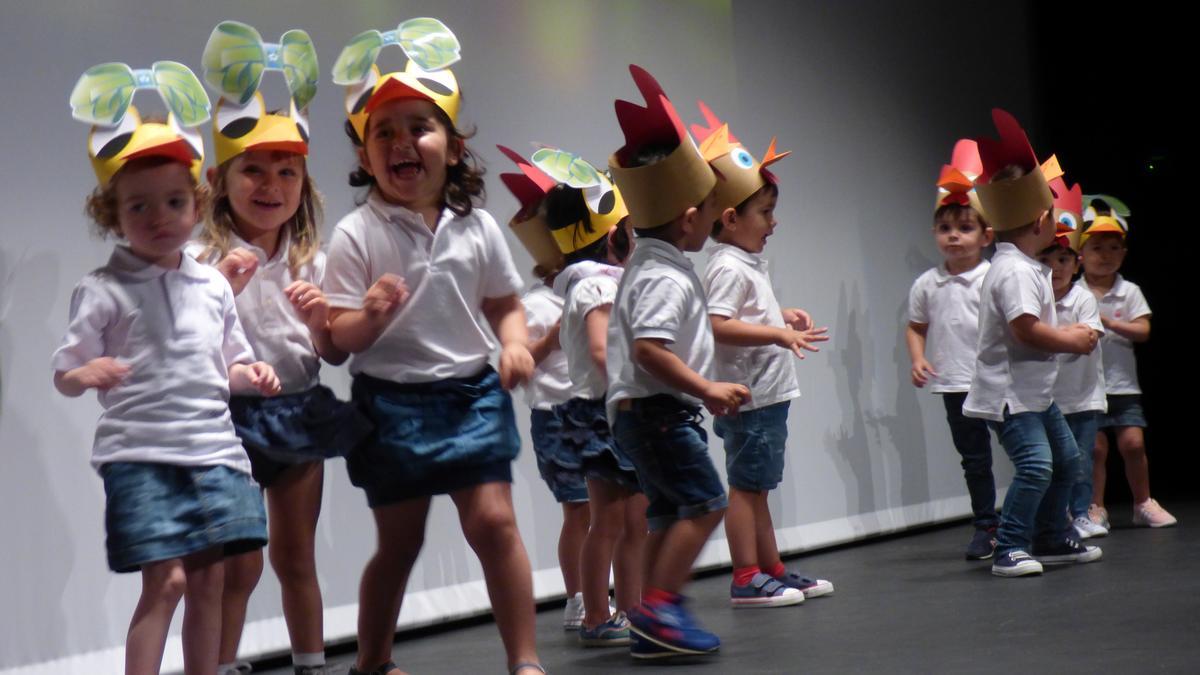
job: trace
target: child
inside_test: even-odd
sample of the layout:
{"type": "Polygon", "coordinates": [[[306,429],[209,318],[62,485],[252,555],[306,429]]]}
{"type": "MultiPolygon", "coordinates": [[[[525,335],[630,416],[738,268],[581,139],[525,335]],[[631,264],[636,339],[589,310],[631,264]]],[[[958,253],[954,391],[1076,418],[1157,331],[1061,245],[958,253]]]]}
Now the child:
{"type": "Polygon", "coordinates": [[[517,528],[511,497],[511,463],[521,447],[507,390],[528,379],[534,369],[518,292],[522,284],[498,225],[474,204],[483,192],[482,175],[456,124],[461,94],[449,65],[457,60],[458,44],[453,34],[436,19],[413,19],[382,38],[410,50],[406,71],[380,75],[370,59],[359,59],[359,41],[351,42],[334,65],[334,82],[347,84],[348,129],[361,165],[351,176],[352,186],[370,186],[366,201],[338,224],[331,243],[324,285],[331,307],[331,331],[335,346],[352,353],[353,397],[377,428],[347,461],[351,480],[365,491],[378,530],[378,548],[364,570],[360,587],[357,673],[391,674],[399,671],[390,659],[393,635],[408,577],[421,547],[431,496],[448,493],[457,507],[464,535],[480,560],[511,673],[545,672],[537,662],[531,568],[517,528]],[[413,26],[426,32],[434,49],[396,39],[413,26]],[[498,375],[487,363],[494,347],[481,319],[485,319],[501,344],[498,375]]]}
{"type": "Polygon", "coordinates": [[[563,620],[564,630],[578,631],[585,613],[580,577],[580,553],[589,527],[586,483],[581,469],[580,458],[563,442],[562,425],[552,408],[569,400],[571,386],[566,357],[559,344],[559,330],[564,300],[550,288],[564,264],[563,256],[549,232],[539,208],[547,190],[555,183],[549,178],[536,182],[531,176],[540,178],[544,175],[511,149],[498,145],[500,151],[520,165],[522,173],[501,173],[501,179],[517,199],[521,208],[510,222],[510,227],[535,261],[534,275],[539,279],[522,297],[530,340],[529,349],[537,367],[524,389],[531,410],[530,433],[540,475],[562,508],[563,516],[557,547],[559,564],[567,597],[563,620]]]}
{"type": "Polygon", "coordinates": [[[617,100],[616,113],[627,143],[609,159],[610,169],[628,207],[639,240],[620,283],[609,324],[607,347],[607,413],[618,445],[632,458],[648,502],[647,516],[650,532],[646,548],[643,602],[630,613],[633,657],[644,658],[716,652],[720,639],[701,628],[683,604],[682,590],[696,557],[723,515],[728,500],[708,453],[706,436],[699,424],[701,404],[717,415],[732,413],[750,397],[745,385],[713,381],[713,343],[702,286],[684,252],[701,250],[717,215],[713,189],[716,179],[656,81],[644,69],[630,65],[631,73],[648,107],[617,100]]]}
{"type": "Polygon", "coordinates": [[[1165,527],[1176,524],[1177,520],[1151,497],[1144,437],[1145,418],[1142,409],[1133,344],[1149,341],[1151,311],[1140,288],[1118,274],[1127,250],[1126,243],[1128,209],[1111,197],[1096,195],[1085,213],[1082,248],[1084,276],[1077,282],[1096,297],[1104,327],[1103,356],[1107,411],[1101,419],[1095,447],[1092,503],[1089,514],[1091,520],[1105,528],[1109,528],[1108,513],[1104,506],[1106,467],[1109,445],[1108,433],[1112,431],[1124,463],[1134,502],[1133,521],[1134,526],[1165,527]]]}
{"type": "Polygon", "coordinates": [[[703,102],[698,103],[708,126],[693,125],[692,130],[701,143],[700,150],[718,178],[715,190],[719,218],[713,223],[712,236],[718,243],[710,249],[704,280],[708,314],[716,344],[716,365],[720,380],[749,383],[751,399],[735,413],[714,419],[714,430],[725,442],[729,498],[725,529],[734,568],[730,594],[733,607],[774,607],[791,605],[834,592],[832,583],[788,571],[779,556],[767,496],[782,480],[790,400],[800,395],[791,358],[803,358],[803,350],[818,351],[812,343],[827,340],[824,328],[814,328],[806,312],[796,309],[780,310],[762,253],[775,226],[774,211],[779,191],[775,177],[765,168],[790,153],[775,154],[774,138],[761,164],[754,159],[703,102]]]}
{"type": "Polygon", "coordinates": [[[1089,354],[1096,345],[1095,331],[1081,324],[1057,326],[1049,270],[1032,258],[1054,241],[1055,229],[1051,214],[1054,199],[1023,130],[1011,115],[996,108],[992,113],[1001,140],[978,139],[983,170],[976,188],[983,210],[1000,240],[981,289],[978,356],[970,389],[963,405],[964,416],[987,419],[1016,468],[1002,509],[992,570],[996,576],[1012,577],[1041,573],[1042,563],[1089,562],[1102,556],[1099,547],[1081,545],[1071,534],[1066,514],[1070,488],[1076,477],[1079,449],[1051,394],[1057,374],[1055,353],[1089,354]]]}
{"type": "Polygon", "coordinates": [[[204,192],[197,181],[204,150],[199,134],[189,128],[209,119],[209,101],[195,76],[181,64],[159,61],[152,70],[134,71],[124,64],[102,64],[86,71],[70,96],[75,118],[93,123],[88,150],[99,184],[88,200],[88,212],[103,235],[115,234],[122,239],[107,264],[82,279],[73,292],[67,334],[53,357],[55,387],[72,398],[94,388],[104,409],[97,426],[91,462],[104,480],[108,564],[115,573],[141,571],[142,591],[126,637],[126,674],[158,673],[173,612],[184,597],[183,643],[185,674],[216,672],[221,618],[222,558],[262,547],[266,542],[265,514],[247,457],[235,433],[227,402],[231,389],[273,395],[280,386],[270,365],[255,361],[238,320],[232,292],[222,275],[181,254],[203,207],[204,192]],[[165,74],[160,90],[171,111],[166,124],[142,120],[134,106],[111,113],[108,106],[125,82],[155,81],[154,72],[165,74]]]}
{"type": "Polygon", "coordinates": [[[976,141],[963,139],[956,142],[951,164],[943,167],[938,183],[939,192],[935,207],[933,233],[945,263],[924,273],[914,282],[909,295],[909,323],[905,333],[912,365],[911,378],[918,389],[930,384],[930,392],[941,395],[954,445],[959,454],[972,508],[974,533],[965,550],[966,560],[984,560],[992,558],[998,520],[990,436],[985,420],[965,417],[962,409],[974,371],[977,344],[980,288],[991,264],[982,257],[982,250],[992,243],[994,233],[981,216],[974,180],[982,170],[976,141]]]}
{"type": "MultiPolygon", "coordinates": [[[[307,170],[307,106],[315,92],[315,81],[291,78],[290,114],[267,114],[258,82],[228,77],[222,63],[238,61],[228,57],[242,48],[241,35],[259,36],[255,28],[229,20],[215,27],[203,55],[206,80],[223,94],[217,104],[213,128],[217,167],[207,170],[214,197],[205,230],[188,252],[225,274],[234,290],[239,315],[255,353],[274,366],[281,380],[282,396],[235,396],[230,400],[234,424],[246,448],[256,481],[265,488],[270,519],[269,557],[281,585],[284,616],[291,640],[293,665],[296,675],[324,673],[322,602],[315,561],[315,533],[322,499],[323,459],[345,454],[367,434],[366,423],[353,407],[337,400],[317,379],[321,359],[340,365],[348,356],[332,345],[327,324],[328,304],[320,289],[326,259],[319,249],[320,201],[307,170]]],[[[220,674],[241,672],[235,660],[249,598],[262,573],[262,552],[257,550],[227,560],[224,587],[220,674]]],[[[290,31],[292,48],[316,58],[304,31],[290,31]]]]}
{"type": "MultiPolygon", "coordinates": [[[[1099,346],[1090,354],[1058,354],[1058,373],[1053,392],[1054,400],[1061,410],[1079,449],[1078,475],[1070,490],[1068,506],[1073,526],[1080,539],[1105,536],[1108,530],[1088,519],[1088,510],[1092,494],[1092,451],[1100,415],[1106,410],[1101,350],[1099,346]]],[[[1051,269],[1051,283],[1054,291],[1058,324],[1082,323],[1096,332],[1098,340],[1104,333],[1095,299],[1084,289],[1072,283],[1079,268],[1078,256],[1083,192],[1077,184],[1068,189],[1060,175],[1050,181],[1050,187],[1055,194],[1054,215],[1058,234],[1053,244],[1038,255],[1038,260],[1051,269]]]]}

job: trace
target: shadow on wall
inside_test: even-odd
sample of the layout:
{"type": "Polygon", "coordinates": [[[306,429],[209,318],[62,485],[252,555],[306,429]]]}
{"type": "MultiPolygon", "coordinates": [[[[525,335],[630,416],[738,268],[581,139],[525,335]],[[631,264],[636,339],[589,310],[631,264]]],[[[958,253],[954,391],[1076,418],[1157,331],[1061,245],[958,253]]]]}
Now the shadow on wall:
{"type": "Polygon", "coordinates": [[[830,331],[838,345],[833,351],[840,376],[835,377],[836,389],[843,421],[838,429],[826,435],[824,446],[835,450],[832,456],[834,463],[841,475],[847,502],[846,513],[851,516],[877,511],[872,460],[862,399],[864,376],[871,371],[864,365],[865,351],[861,329],[859,325],[862,301],[856,283],[848,290],[845,282],[840,284],[837,316],[835,324],[830,331]]]}

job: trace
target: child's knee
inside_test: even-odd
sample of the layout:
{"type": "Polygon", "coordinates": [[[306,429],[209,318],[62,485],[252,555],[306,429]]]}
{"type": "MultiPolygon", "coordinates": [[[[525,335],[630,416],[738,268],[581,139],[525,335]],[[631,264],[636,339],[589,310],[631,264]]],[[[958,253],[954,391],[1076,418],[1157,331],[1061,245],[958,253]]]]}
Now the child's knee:
{"type": "Polygon", "coordinates": [[[248,595],[256,586],[261,576],[263,569],[263,561],[260,550],[228,558],[224,562],[224,587],[226,592],[243,593],[248,595]]]}
{"type": "Polygon", "coordinates": [[[181,565],[173,565],[162,569],[144,571],[143,576],[142,594],[146,599],[156,602],[173,604],[178,603],[183,596],[187,588],[187,576],[181,565]]]}
{"type": "Polygon", "coordinates": [[[311,547],[301,546],[278,546],[271,547],[269,552],[271,565],[280,581],[285,583],[289,581],[315,578],[316,570],[314,552],[311,547]]]}
{"type": "MultiPolygon", "coordinates": [[[[515,515],[509,505],[504,503],[498,503],[481,507],[463,517],[462,524],[464,535],[470,545],[474,548],[485,547],[504,543],[515,537],[517,532],[516,527],[515,515]]],[[[597,523],[593,522],[590,526],[595,527],[597,523]]]]}

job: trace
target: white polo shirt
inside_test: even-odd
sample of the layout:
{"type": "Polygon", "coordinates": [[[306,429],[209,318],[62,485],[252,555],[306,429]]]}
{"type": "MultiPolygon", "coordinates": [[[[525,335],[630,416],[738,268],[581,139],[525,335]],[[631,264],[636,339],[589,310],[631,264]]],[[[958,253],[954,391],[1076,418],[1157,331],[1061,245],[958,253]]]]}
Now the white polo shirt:
{"type": "Polygon", "coordinates": [[[917,278],[910,290],[909,299],[909,322],[927,325],[925,356],[937,374],[930,383],[930,391],[937,394],[969,391],[974,372],[978,347],[980,294],[984,278],[991,266],[987,260],[982,260],[976,267],[961,274],[950,274],[944,265],[930,269],[917,278]]]}
{"type": "Polygon", "coordinates": [[[328,252],[323,288],[332,307],[361,310],[363,298],[370,286],[386,272],[403,277],[411,295],[372,346],[351,358],[349,371],[401,383],[427,382],[475,375],[485,366],[495,345],[480,309],[484,300],[518,294],[523,286],[502,232],[488,213],[475,207],[465,218],[444,209],[435,232],[431,232],[419,214],[386,202],[373,191],[367,201],[342,219],[336,227],[328,252]]]}
{"type": "MultiPolygon", "coordinates": [[[[311,333],[283,291],[297,279],[321,286],[325,265],[325,255],[320,251],[293,276],[288,263],[290,236],[283,236],[274,257],[268,259],[266,251],[231,233],[231,247],[248,249],[258,257],[258,266],[245,287],[235,300],[240,322],[259,360],[266,362],[275,369],[284,394],[302,392],[319,384],[320,359],[313,344],[311,333]]],[[[219,252],[198,241],[192,241],[185,250],[186,254],[214,267],[221,259],[219,252]]]]}
{"type": "Polygon", "coordinates": [[[1006,407],[1011,414],[1045,411],[1053,401],[1052,392],[1057,375],[1056,354],[1034,349],[1017,342],[1009,323],[1022,315],[1031,315],[1049,326],[1057,326],[1050,268],[1023,253],[1013,243],[997,243],[996,251],[982,285],[980,298],[978,355],[972,383],[963,406],[964,416],[1002,421],[1006,407]]]}
{"type": "Polygon", "coordinates": [[[589,261],[582,261],[570,265],[559,274],[555,281],[554,290],[566,298],[561,327],[560,340],[563,350],[566,354],[571,385],[570,396],[594,400],[604,398],[607,387],[606,373],[599,371],[591,357],[591,350],[586,322],[587,315],[594,310],[614,303],[623,269],[615,266],[589,261]]]}
{"type": "MultiPolygon", "coordinates": [[[[1138,380],[1133,341],[1110,330],[1103,337],[1101,343],[1103,358],[1106,393],[1115,395],[1142,394],[1138,380]]],[[[1113,287],[1098,300],[1099,312],[1102,317],[1130,322],[1144,316],[1151,316],[1151,310],[1139,286],[1126,280],[1118,273],[1113,287]]],[[[1082,276],[1076,283],[1086,290],[1092,292],[1082,276]]]]}
{"type": "MultiPolygon", "coordinates": [[[[786,326],[770,280],[767,259],[733,245],[718,243],[708,249],[709,257],[703,279],[707,300],[707,313],[751,324],[781,328],[786,326]]],[[[796,358],[792,352],[773,344],[757,346],[735,346],[716,343],[715,348],[717,378],[722,381],[745,384],[751,391],[751,401],[741,410],[753,410],[798,397],[800,392],[795,371],[796,358]]]]}
{"type": "MultiPolygon", "coordinates": [[[[1091,354],[1058,354],[1058,374],[1053,391],[1054,400],[1064,414],[1088,411],[1107,411],[1102,350],[1099,345],[1091,354]]],[[[1055,302],[1059,326],[1081,323],[1097,331],[1103,336],[1106,332],[1103,327],[1095,298],[1088,290],[1074,284],[1066,294],[1055,302]]]]}
{"type": "Polygon", "coordinates": [[[617,403],[623,399],[640,398],[658,394],[668,394],[695,405],[702,403],[699,399],[671,387],[649,373],[632,359],[634,339],[648,338],[665,340],[668,349],[699,375],[710,380],[714,377],[714,346],[703,287],[689,259],[672,243],[641,236],[627,264],[610,317],[607,350],[608,390],[607,403],[610,423],[616,419],[617,403]]]}
{"type": "Polygon", "coordinates": [[[69,371],[100,357],[112,357],[132,368],[125,381],[97,395],[103,410],[97,423],[91,460],[94,468],[110,462],[149,462],[189,466],[223,465],[249,474],[250,464],[234,429],[228,407],[230,366],[256,360],[238,321],[232,290],[221,274],[184,254],[179,269],[169,270],[142,260],[124,246],[117,246],[107,264],[83,278],[72,293],[69,323],[61,345],[51,357],[54,371],[69,371]]]}
{"type": "MultiPolygon", "coordinates": [[[[523,386],[528,406],[532,409],[549,411],[554,405],[569,401],[571,384],[568,372],[566,355],[562,349],[556,349],[538,364],[530,380],[523,386]]],[[[543,338],[561,317],[564,301],[549,287],[539,281],[534,284],[521,299],[525,308],[527,328],[531,342],[543,338]]]]}

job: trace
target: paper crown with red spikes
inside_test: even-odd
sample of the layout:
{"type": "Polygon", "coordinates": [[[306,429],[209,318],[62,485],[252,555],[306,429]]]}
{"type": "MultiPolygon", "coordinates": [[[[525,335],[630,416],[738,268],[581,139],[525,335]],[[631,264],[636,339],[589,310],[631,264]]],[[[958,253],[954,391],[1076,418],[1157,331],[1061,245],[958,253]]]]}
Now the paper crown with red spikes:
{"type": "Polygon", "coordinates": [[[981,216],[983,212],[975,187],[977,179],[982,172],[982,166],[976,141],[969,139],[959,139],[954,147],[950,164],[943,166],[937,182],[937,195],[935,203],[935,211],[943,206],[954,204],[973,207],[981,216]]]}
{"type": "Polygon", "coordinates": [[[1055,154],[1041,165],[1041,170],[1046,179],[1053,194],[1053,215],[1056,225],[1056,243],[1079,253],[1081,247],[1083,194],[1079,183],[1068,187],[1064,177],[1064,172],[1055,154]]]}
{"type": "Polygon", "coordinates": [[[703,101],[697,101],[706,126],[695,124],[691,126],[692,133],[699,142],[700,153],[712,168],[717,177],[715,192],[718,209],[735,208],[767,184],[774,184],[778,181],[766,167],[786,157],[790,152],[776,153],[776,138],[772,138],[762,162],[757,161],[730,132],[728,124],[721,121],[703,101]]]}
{"type": "Polygon", "coordinates": [[[629,65],[631,74],[646,103],[645,107],[623,100],[615,101],[615,112],[626,143],[609,158],[610,172],[625,201],[635,228],[653,228],[670,222],[688,209],[699,205],[714,188],[717,179],[659,84],[647,71],[635,65],[629,65]],[[631,166],[638,151],[650,146],[674,148],[664,159],[651,165],[631,166]]]}
{"type": "Polygon", "coordinates": [[[500,179],[518,201],[520,208],[510,221],[509,226],[537,265],[548,271],[563,269],[564,257],[551,233],[543,214],[539,212],[539,206],[547,194],[558,182],[533,165],[518,153],[504,146],[497,145],[498,149],[516,164],[521,173],[501,173],[500,179]]]}
{"type": "Polygon", "coordinates": [[[988,223],[997,231],[1016,229],[1032,223],[1053,207],[1054,196],[1024,130],[1012,114],[1000,109],[993,109],[992,116],[1000,139],[982,138],[977,139],[982,170],[975,188],[988,223]],[[990,182],[993,175],[1011,164],[1027,171],[1021,178],[990,182]]]}

